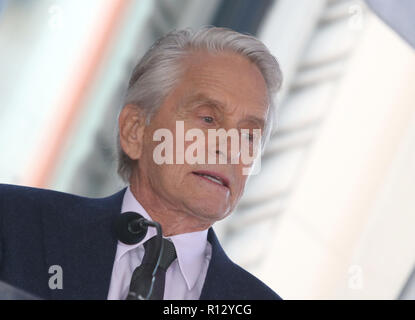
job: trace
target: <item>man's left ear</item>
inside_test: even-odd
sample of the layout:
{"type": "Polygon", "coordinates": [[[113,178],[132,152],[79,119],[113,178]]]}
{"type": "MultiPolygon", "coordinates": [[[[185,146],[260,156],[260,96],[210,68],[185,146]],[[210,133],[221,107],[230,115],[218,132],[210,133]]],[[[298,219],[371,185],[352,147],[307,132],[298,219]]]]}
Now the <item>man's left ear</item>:
{"type": "Polygon", "coordinates": [[[141,157],[143,146],[143,142],[145,127],[145,115],[143,111],[139,106],[131,104],[125,105],[120,114],[118,120],[120,136],[120,144],[125,153],[133,160],[137,160],[141,157]]]}

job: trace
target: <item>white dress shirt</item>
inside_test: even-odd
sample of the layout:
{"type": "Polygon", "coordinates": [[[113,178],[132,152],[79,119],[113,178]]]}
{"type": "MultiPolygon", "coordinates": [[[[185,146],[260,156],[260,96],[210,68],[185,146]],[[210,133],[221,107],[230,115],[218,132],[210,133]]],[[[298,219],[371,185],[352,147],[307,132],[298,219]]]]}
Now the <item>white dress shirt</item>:
{"type": "MultiPolygon", "coordinates": [[[[211,256],[211,246],[207,239],[207,230],[176,235],[167,238],[172,241],[175,247],[177,255],[177,259],[173,261],[166,273],[164,300],[195,300],[199,299],[206,275],[211,256]]],[[[142,241],[134,245],[127,245],[118,241],[115,259],[113,267],[108,297],[109,300],[124,300],[127,296],[131,278],[133,272],[141,263],[144,253],[144,248],[143,243],[152,237],[157,234],[155,228],[149,227],[146,235],[142,241]]],[[[148,220],[152,220],[150,216],[133,195],[128,186],[123,199],[121,213],[131,211],[139,213],[148,220]]]]}

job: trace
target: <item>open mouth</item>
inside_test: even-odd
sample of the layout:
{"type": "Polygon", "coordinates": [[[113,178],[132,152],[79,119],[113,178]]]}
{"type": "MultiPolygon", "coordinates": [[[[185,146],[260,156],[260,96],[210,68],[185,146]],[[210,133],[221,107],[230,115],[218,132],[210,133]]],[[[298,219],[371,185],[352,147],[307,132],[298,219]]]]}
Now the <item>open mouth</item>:
{"type": "Polygon", "coordinates": [[[197,172],[192,172],[192,173],[201,177],[209,180],[219,185],[229,188],[229,183],[228,179],[217,174],[212,172],[200,171],[195,171],[197,172]]]}

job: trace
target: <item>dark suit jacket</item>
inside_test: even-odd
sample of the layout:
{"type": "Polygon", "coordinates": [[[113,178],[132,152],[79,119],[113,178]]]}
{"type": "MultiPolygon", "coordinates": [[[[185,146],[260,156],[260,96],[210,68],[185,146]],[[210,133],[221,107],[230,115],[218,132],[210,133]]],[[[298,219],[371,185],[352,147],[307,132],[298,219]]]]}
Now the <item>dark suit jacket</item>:
{"type": "MultiPolygon", "coordinates": [[[[11,185],[0,184],[0,280],[45,299],[106,299],[108,292],[117,245],[117,241],[112,228],[114,218],[121,212],[121,206],[125,189],[105,198],[93,199],[55,191],[11,185]],[[48,283],[51,276],[48,272],[51,265],[60,265],[63,271],[63,289],[50,289],[48,283]]],[[[281,299],[278,295],[258,279],[231,261],[224,252],[212,228],[208,232],[208,240],[212,246],[212,255],[200,299],[281,299]]]]}

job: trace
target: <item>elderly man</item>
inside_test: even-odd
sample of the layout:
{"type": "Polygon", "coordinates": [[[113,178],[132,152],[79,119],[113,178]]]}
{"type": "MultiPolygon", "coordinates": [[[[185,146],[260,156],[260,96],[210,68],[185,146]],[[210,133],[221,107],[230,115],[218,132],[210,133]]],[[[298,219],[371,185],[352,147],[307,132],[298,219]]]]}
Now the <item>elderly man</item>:
{"type": "Polygon", "coordinates": [[[259,40],[224,28],[206,27],[194,32],[190,30],[173,31],[157,41],[139,62],[133,72],[122,109],[118,118],[118,172],[129,186],[108,198],[93,199],[47,190],[7,185],[0,185],[0,250],[0,280],[43,298],[60,299],[125,299],[137,279],[134,275],[146,258],[150,244],[156,233],[155,229],[149,228],[144,238],[136,244],[126,244],[118,240],[113,231],[114,218],[126,212],[137,212],[147,219],[159,222],[171,256],[165,266],[164,275],[156,278],[158,293],[150,299],[281,299],[278,295],[252,275],[231,261],[222,249],[212,228],[213,224],[231,213],[242,196],[248,175],[244,171],[247,164],[240,160],[242,149],[226,147],[209,138],[209,131],[222,129],[226,132],[232,131],[246,141],[250,150],[254,150],[257,144],[263,145],[270,133],[273,117],[272,97],[281,85],[281,74],[277,61],[259,40]],[[189,161],[188,147],[195,144],[199,153],[198,161],[189,161]],[[164,136],[164,150],[160,153],[160,130],[172,133],[173,143],[164,136]],[[196,141],[182,137],[192,130],[197,130],[196,141]],[[262,132],[261,142],[253,138],[254,130],[262,132]],[[170,161],[160,162],[159,157],[173,156],[170,161]],[[203,161],[206,157],[217,161],[203,161]]]}

